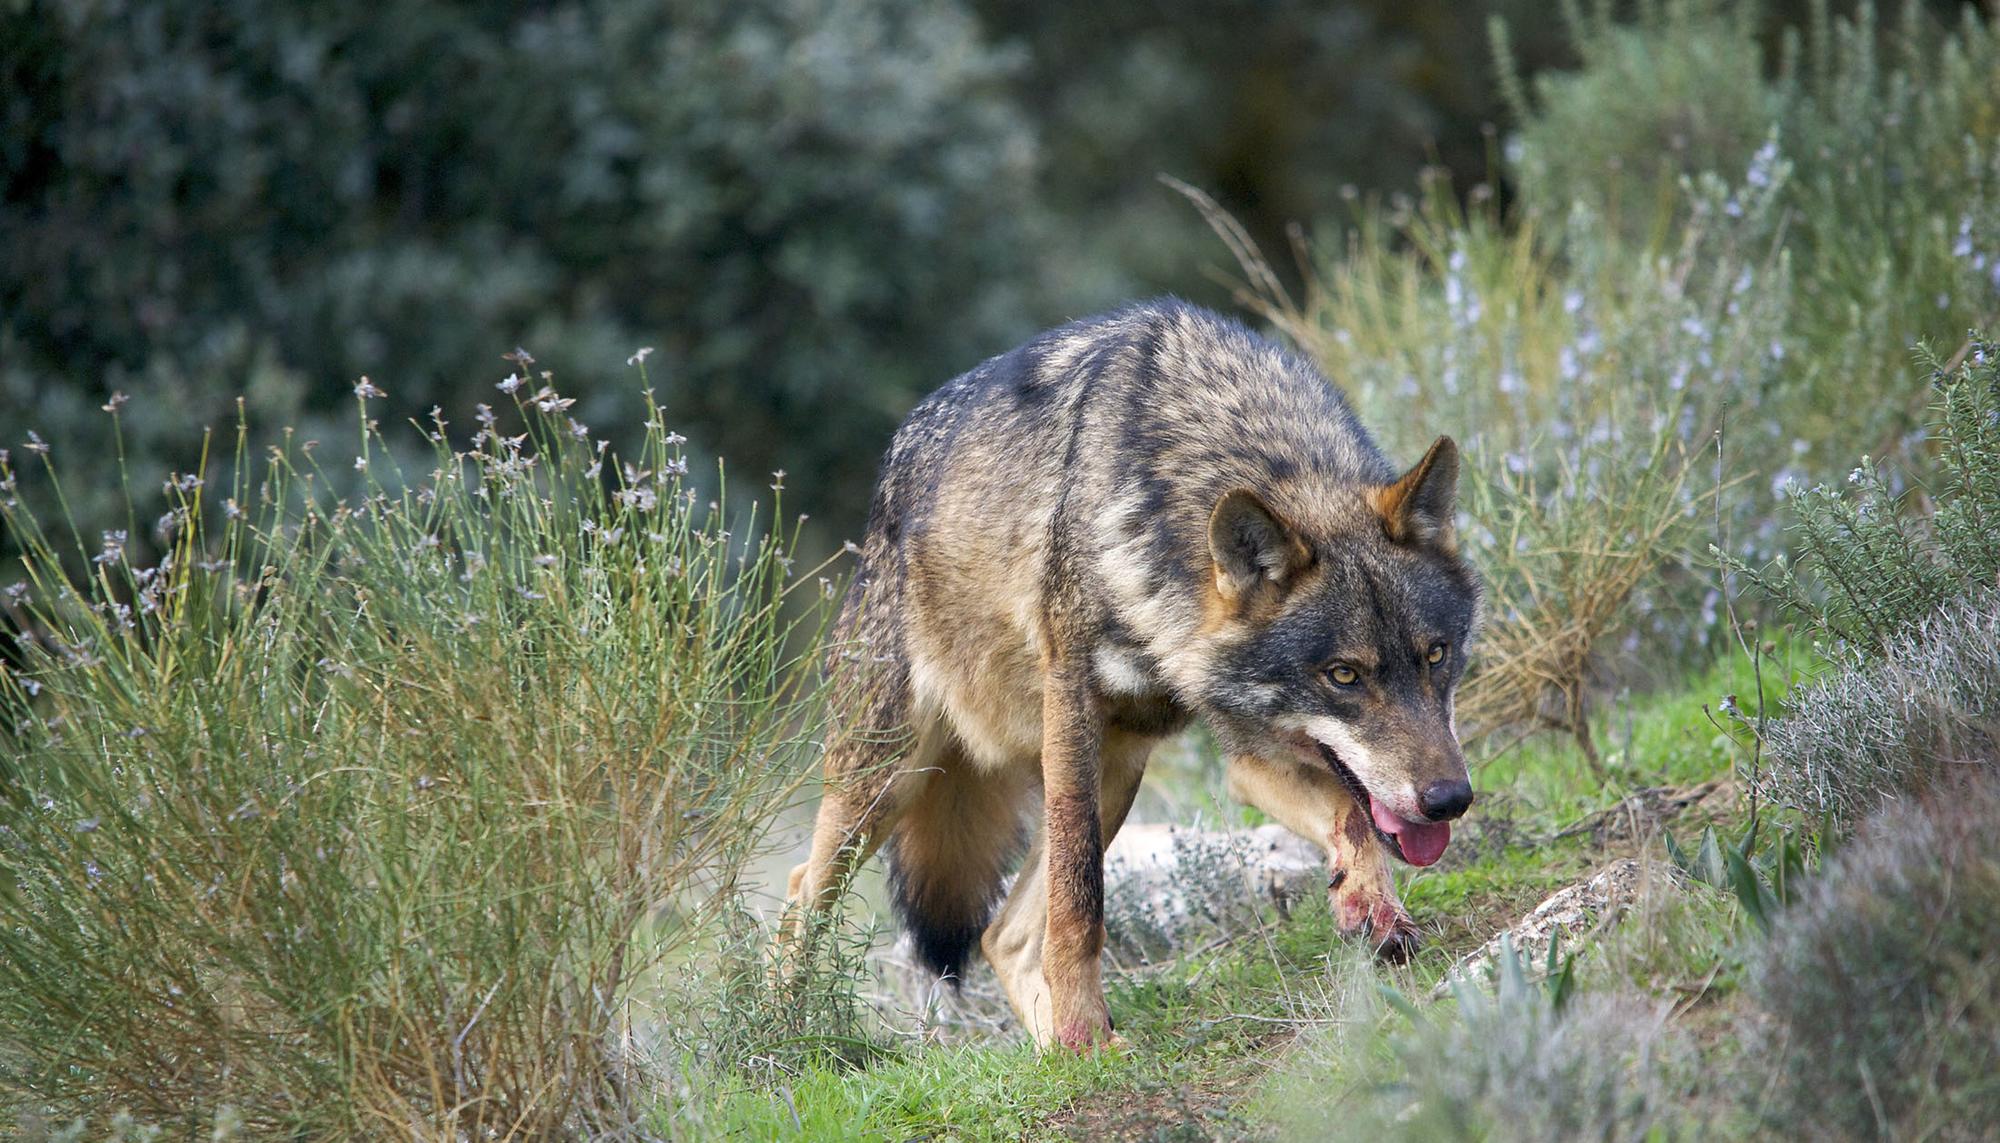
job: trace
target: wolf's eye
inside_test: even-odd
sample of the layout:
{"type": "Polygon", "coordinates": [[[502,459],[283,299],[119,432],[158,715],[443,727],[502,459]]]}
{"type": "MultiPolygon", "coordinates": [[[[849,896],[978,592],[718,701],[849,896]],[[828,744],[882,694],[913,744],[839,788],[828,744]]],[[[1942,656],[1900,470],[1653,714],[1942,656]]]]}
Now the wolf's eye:
{"type": "Polygon", "coordinates": [[[1447,645],[1441,641],[1432,644],[1426,656],[1426,661],[1433,666],[1442,663],[1446,657],[1447,645]]]}
{"type": "Polygon", "coordinates": [[[1353,668],[1344,664],[1337,664],[1328,670],[1328,675],[1334,683],[1343,686],[1350,686],[1358,682],[1358,674],[1353,668]]]}

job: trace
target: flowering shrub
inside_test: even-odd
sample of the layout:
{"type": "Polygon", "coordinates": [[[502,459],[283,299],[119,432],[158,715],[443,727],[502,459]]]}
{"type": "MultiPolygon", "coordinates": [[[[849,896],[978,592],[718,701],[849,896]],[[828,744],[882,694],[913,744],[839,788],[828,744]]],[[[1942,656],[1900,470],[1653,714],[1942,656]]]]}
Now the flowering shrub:
{"type": "Polygon", "coordinates": [[[1789,537],[1793,551],[1760,571],[1740,566],[1751,583],[1784,603],[1842,652],[1878,652],[1951,600],[2000,583],[2000,545],[1994,542],[2000,523],[2000,348],[1975,335],[1952,363],[1941,363],[1926,349],[1935,399],[1926,435],[1936,455],[1921,470],[1936,470],[1929,484],[1864,456],[1842,486],[1816,483],[1797,498],[1789,537]],[[1910,511],[1919,488],[1929,511],[1910,511]]]}
{"type": "Polygon", "coordinates": [[[1507,148],[1526,214],[1558,217],[1587,202],[1624,235],[1643,235],[1676,226],[1689,204],[1660,192],[1677,178],[1759,168],[1786,172],[1772,209],[1755,218],[1747,201],[1722,204],[1751,222],[1753,241],[1782,251],[1792,277],[1784,344],[1791,354],[1773,385],[1739,393],[1746,445],[1754,434],[1760,476],[1779,480],[1792,441],[1807,473],[1818,477],[1847,466],[1854,454],[1910,450],[1923,407],[1921,391],[1902,384],[1912,346],[1925,340],[1956,347],[1968,328],[1988,325],[2000,310],[2000,28],[1966,7],[1956,28],[1939,27],[1923,4],[1901,4],[1894,19],[1883,20],[1872,3],[1836,19],[1825,0],[1815,0],[1803,29],[1788,28],[1775,58],[1765,62],[1754,9],[1699,0],[1669,0],[1620,22],[1606,9],[1567,8],[1580,70],[1542,75],[1531,85],[1513,77],[1504,29],[1498,38],[1505,88],[1520,129],[1507,148]]]}
{"type": "MultiPolygon", "coordinates": [[[[65,1116],[124,1107],[145,1120],[187,1122],[229,1104],[256,1134],[364,1138],[422,1131],[485,1138],[619,1129],[644,1110],[639,997],[653,968],[693,947],[799,770],[791,761],[811,723],[811,694],[791,636],[810,632],[829,587],[789,575],[788,545],[749,518],[730,524],[685,483],[682,442],[649,399],[642,446],[628,459],[612,455],[522,352],[501,410],[482,405],[468,445],[434,412],[429,472],[403,472],[369,412],[383,391],[365,378],[355,388],[361,427],[353,493],[336,497],[307,440],[274,450],[259,477],[243,452],[225,487],[209,483],[210,464],[166,481],[172,509],[153,526],[159,562],[136,567],[128,527],[89,542],[40,521],[9,493],[0,504],[26,552],[26,576],[0,599],[11,637],[0,685],[7,777],[0,800],[0,1088],[65,1116]]],[[[61,470],[34,439],[0,463],[9,490],[21,464],[61,470]]]]}

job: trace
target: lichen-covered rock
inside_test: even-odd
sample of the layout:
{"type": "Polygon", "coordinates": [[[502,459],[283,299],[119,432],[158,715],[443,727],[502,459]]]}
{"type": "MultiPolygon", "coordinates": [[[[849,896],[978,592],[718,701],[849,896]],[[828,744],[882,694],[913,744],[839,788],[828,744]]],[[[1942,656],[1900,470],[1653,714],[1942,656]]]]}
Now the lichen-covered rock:
{"type": "Polygon", "coordinates": [[[1251,829],[1215,830],[1164,824],[1133,824],[1123,829],[1107,852],[1105,868],[1107,940],[1115,956],[1141,960],[1158,959],[1207,934],[1254,924],[1260,909],[1274,904],[1281,912],[1308,893],[1325,891],[1327,873],[1325,853],[1278,825],[1267,825],[1251,829]]]}
{"type": "Polygon", "coordinates": [[[1439,983],[1433,994],[1440,997],[1448,993],[1454,980],[1482,980],[1507,941],[1528,971],[1536,971],[1546,964],[1550,944],[1560,936],[1566,946],[1573,946],[1582,935],[1614,925],[1640,896],[1647,872],[1640,862],[1627,858],[1612,862],[1581,883],[1562,889],[1543,901],[1523,919],[1459,961],[1439,983]]]}

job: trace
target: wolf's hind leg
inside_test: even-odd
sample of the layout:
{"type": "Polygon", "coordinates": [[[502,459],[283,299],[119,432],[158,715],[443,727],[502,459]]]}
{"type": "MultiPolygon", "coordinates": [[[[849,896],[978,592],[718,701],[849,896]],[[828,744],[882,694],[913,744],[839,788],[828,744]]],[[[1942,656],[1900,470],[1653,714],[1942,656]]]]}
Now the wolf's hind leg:
{"type": "Polygon", "coordinates": [[[825,780],[807,860],[794,867],[789,877],[786,906],[775,937],[774,980],[785,980],[794,971],[815,916],[826,913],[837,900],[852,870],[874,853],[930,779],[934,768],[928,764],[926,743],[902,736],[848,734],[831,741],[824,762],[825,780]]]}
{"type": "Polygon", "coordinates": [[[1329,769],[1291,759],[1271,760],[1259,756],[1241,755],[1230,757],[1225,778],[1230,796],[1257,808],[1303,838],[1326,849],[1330,873],[1329,894],[1340,932],[1366,936],[1382,958],[1401,962],[1414,952],[1419,940],[1417,928],[1397,896],[1389,856],[1372,831],[1368,812],[1329,769]]]}
{"type": "MultiPolygon", "coordinates": [[[[1040,831],[1002,910],[985,932],[981,947],[1004,988],[1017,1017],[1038,1046],[1051,1047],[1057,1039],[1051,991],[1043,971],[1042,958],[1048,919],[1047,865],[1044,834],[1040,831]]],[[[1115,734],[1108,735],[1101,749],[1102,774],[1100,812],[1103,847],[1108,848],[1130,810],[1155,739],[1115,734]]]]}
{"type": "Polygon", "coordinates": [[[863,764],[856,772],[828,776],[817,812],[809,859],[792,869],[788,887],[788,903],[817,909],[827,907],[849,872],[873,854],[931,777],[932,768],[913,755],[902,759],[884,758],[863,764]]]}

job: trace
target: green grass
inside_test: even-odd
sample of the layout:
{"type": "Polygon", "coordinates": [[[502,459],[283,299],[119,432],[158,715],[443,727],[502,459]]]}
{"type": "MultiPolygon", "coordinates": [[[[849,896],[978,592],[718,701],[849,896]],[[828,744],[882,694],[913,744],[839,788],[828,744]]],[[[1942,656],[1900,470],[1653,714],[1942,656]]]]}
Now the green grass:
{"type": "Polygon", "coordinates": [[[1007,1046],[942,1047],[915,1051],[875,1064],[864,1071],[814,1067],[793,1080],[762,1090],[732,1092],[714,1111],[708,1126],[718,1135],[755,1139],[794,1137],[810,1139],[897,1139],[938,1136],[970,1140],[1008,1140],[1034,1136],[1050,1115],[1086,1095],[1127,1085],[1133,1081],[1133,1058],[1113,1053],[1082,1055],[1039,1053],[1026,1043],[1007,1046]]]}
{"type": "Polygon", "coordinates": [[[1579,880],[1603,861],[1585,838],[1546,845],[1517,845],[1464,864],[1406,872],[1400,889],[1404,902],[1432,937],[1418,964],[1440,969],[1448,958],[1486,940],[1496,928],[1501,927],[1556,890],[1579,880]]]}
{"type": "MultiPolygon", "coordinates": [[[[1545,827],[1568,824],[1639,786],[1687,785],[1738,773],[1751,759],[1735,721],[1722,710],[1729,695],[1747,717],[1756,717],[1760,674],[1747,655],[1732,651],[1674,686],[1638,696],[1622,696],[1595,707],[1596,733],[1604,754],[1605,780],[1599,780],[1571,739],[1543,734],[1473,760],[1474,786],[1482,795],[1497,794],[1507,813],[1545,827]]],[[[1762,688],[1767,716],[1776,717],[1790,688],[1826,665],[1802,640],[1782,638],[1762,660],[1762,688]]]]}
{"type": "Polygon", "coordinates": [[[1164,971],[1143,977],[1113,977],[1108,983],[1109,1001],[1125,1050],[1083,1055],[1040,1053],[1018,1039],[945,1046],[903,1046],[861,1069],[828,1062],[812,1064],[790,1079],[737,1089],[712,1111],[690,1116],[683,1126],[700,1134],[747,1138],[860,1139],[948,1138],[969,1140],[1043,1138],[1194,1117],[1218,1131],[1245,1131],[1233,1094],[1254,1080],[1273,1044],[1289,1035],[1300,988],[1311,989],[1328,964],[1355,957],[1356,946],[1337,937],[1324,900],[1306,902],[1286,922],[1241,935],[1226,947],[1171,963],[1164,971]]]}

